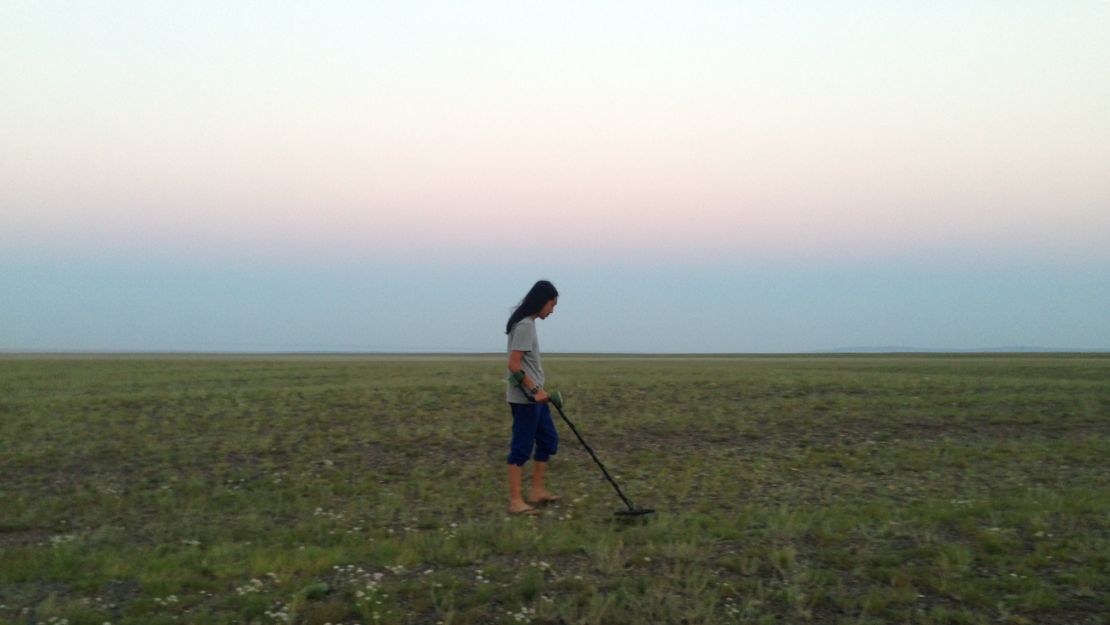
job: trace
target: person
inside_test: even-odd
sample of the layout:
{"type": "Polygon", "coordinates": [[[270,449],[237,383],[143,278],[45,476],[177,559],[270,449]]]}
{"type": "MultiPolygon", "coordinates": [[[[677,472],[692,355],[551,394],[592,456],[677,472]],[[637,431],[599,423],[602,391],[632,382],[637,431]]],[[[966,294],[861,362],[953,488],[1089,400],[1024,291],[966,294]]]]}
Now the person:
{"type": "Polygon", "coordinates": [[[559,440],[548,403],[551,398],[544,389],[544,374],[535,323],[537,319],[545,319],[553,313],[557,304],[558,293],[551,281],[537,281],[511,315],[506,325],[508,340],[508,368],[511,374],[524,373],[523,381],[519,385],[510,383],[506,395],[512,414],[512,438],[508,458],[509,514],[535,515],[540,513],[532,504],[541,505],[561,499],[546,489],[544,481],[550,457],[556,454],[559,440]],[[534,460],[531,483],[527,503],[522,496],[523,467],[530,458],[534,460]]]}

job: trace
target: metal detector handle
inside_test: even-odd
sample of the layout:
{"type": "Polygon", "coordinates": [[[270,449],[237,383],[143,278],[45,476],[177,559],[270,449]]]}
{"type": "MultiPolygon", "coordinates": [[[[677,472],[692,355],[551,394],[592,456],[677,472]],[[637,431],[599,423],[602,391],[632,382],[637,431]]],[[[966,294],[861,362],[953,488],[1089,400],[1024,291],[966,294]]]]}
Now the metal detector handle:
{"type": "Polygon", "coordinates": [[[549,402],[561,411],[563,404],[563,399],[562,395],[560,391],[549,392],[549,402]]]}
{"type": "MultiPolygon", "coordinates": [[[[524,374],[523,370],[509,374],[507,380],[515,386],[518,386],[525,395],[531,402],[536,402],[534,396],[525,389],[523,385],[524,374]]],[[[561,409],[563,402],[563,398],[560,391],[549,392],[549,403],[550,403],[561,409]]]]}

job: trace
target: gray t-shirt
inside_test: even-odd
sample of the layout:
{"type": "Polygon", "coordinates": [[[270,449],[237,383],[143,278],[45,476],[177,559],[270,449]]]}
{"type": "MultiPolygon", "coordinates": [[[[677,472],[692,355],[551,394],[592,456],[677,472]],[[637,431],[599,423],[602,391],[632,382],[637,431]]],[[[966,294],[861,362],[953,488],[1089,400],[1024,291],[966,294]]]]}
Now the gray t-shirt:
{"type": "MultiPolygon", "coordinates": [[[[508,336],[508,352],[519,351],[523,352],[522,367],[529,378],[537,385],[542,388],[544,381],[544,375],[534,319],[526,317],[513,326],[508,336]]],[[[507,390],[506,398],[509,403],[530,403],[528,397],[521,388],[510,381],[507,390]]]]}

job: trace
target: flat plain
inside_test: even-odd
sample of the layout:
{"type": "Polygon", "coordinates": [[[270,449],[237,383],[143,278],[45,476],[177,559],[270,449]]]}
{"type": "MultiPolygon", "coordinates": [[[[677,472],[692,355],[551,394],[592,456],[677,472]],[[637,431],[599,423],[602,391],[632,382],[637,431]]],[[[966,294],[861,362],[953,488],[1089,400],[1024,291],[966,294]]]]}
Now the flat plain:
{"type": "Polygon", "coordinates": [[[267,624],[694,623],[1103,623],[1110,612],[1110,354],[821,356],[544,356],[550,387],[565,393],[566,412],[635,503],[658,513],[629,523],[612,514],[623,505],[564,423],[548,486],[564,498],[533,519],[506,515],[505,459],[509,436],[502,356],[0,356],[0,623],[90,624],[249,623],[267,624]]]}

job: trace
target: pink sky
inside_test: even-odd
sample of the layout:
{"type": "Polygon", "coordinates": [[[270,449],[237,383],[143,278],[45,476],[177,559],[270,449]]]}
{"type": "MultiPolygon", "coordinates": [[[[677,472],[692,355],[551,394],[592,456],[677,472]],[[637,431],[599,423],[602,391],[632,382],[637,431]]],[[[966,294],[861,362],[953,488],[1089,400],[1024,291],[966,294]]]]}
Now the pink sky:
{"type": "Polygon", "coordinates": [[[1110,227],[1110,82],[1104,78],[1110,59],[1110,7],[1102,1],[1060,5],[937,6],[801,5],[792,9],[661,5],[651,15],[607,9],[519,8],[483,4],[429,14],[337,3],[326,13],[245,5],[216,13],[212,7],[88,7],[84,16],[62,4],[39,3],[6,9],[0,32],[8,47],[0,64],[0,113],[5,121],[0,149],[0,245],[12,253],[40,256],[78,252],[241,254],[423,257],[450,263],[461,254],[527,249],[526,231],[541,229],[556,235],[561,253],[581,259],[775,259],[993,254],[1106,260],[1110,227]]]}

